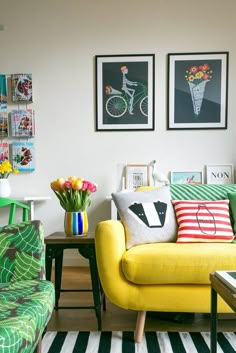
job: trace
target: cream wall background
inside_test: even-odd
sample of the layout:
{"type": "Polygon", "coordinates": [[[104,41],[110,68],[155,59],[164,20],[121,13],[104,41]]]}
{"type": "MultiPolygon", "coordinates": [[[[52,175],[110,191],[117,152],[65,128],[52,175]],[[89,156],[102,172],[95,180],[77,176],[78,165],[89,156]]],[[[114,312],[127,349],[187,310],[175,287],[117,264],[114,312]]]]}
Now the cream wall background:
{"type": "Polygon", "coordinates": [[[6,0],[0,0],[0,24],[6,25],[6,30],[0,33],[0,72],[6,74],[30,72],[33,76],[33,88],[34,102],[30,107],[35,108],[36,124],[36,171],[30,174],[9,177],[14,195],[51,195],[51,200],[37,204],[35,212],[37,217],[42,220],[46,234],[63,229],[63,211],[49,187],[50,181],[60,176],[76,175],[95,181],[98,185],[98,192],[92,196],[92,205],[88,210],[90,230],[94,230],[97,222],[109,218],[109,203],[105,198],[119,187],[120,166],[127,162],[147,163],[153,159],[157,160],[159,170],[167,174],[170,170],[202,170],[206,164],[236,163],[235,147],[236,115],[235,96],[236,68],[234,64],[236,59],[236,47],[234,35],[236,28],[235,16],[236,6],[235,0],[145,0],[66,0],[6,0]],[[213,52],[216,51],[229,51],[228,120],[228,130],[216,130],[170,131],[166,130],[167,109],[167,54],[186,52],[213,52]],[[136,54],[151,54],[155,53],[155,131],[138,132],[95,132],[95,55],[136,54]]]}

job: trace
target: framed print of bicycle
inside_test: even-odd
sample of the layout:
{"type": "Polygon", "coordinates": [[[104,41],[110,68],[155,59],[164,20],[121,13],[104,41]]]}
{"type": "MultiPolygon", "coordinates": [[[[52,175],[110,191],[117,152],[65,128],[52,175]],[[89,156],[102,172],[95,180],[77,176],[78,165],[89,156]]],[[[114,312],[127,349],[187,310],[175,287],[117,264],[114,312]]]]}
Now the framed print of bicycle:
{"type": "Polygon", "coordinates": [[[114,55],[96,56],[96,131],[152,130],[154,129],[154,54],[138,54],[136,55],[114,55]]]}
{"type": "Polygon", "coordinates": [[[192,53],[168,54],[168,129],[227,129],[227,108],[228,62],[228,52],[213,52],[211,53],[192,53]]]}

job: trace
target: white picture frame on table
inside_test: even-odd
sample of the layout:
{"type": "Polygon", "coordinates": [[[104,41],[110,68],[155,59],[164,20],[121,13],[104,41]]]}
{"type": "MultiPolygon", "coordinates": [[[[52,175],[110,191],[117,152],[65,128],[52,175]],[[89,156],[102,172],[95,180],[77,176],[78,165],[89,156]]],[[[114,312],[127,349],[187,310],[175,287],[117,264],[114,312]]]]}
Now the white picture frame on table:
{"type": "Polygon", "coordinates": [[[201,171],[171,171],[171,184],[202,184],[203,182],[203,172],[201,171]]]}
{"type": "Polygon", "coordinates": [[[210,165],[206,165],[206,179],[207,184],[233,184],[234,182],[234,171],[233,164],[220,164],[212,165],[214,164],[210,165]]]}
{"type": "Polygon", "coordinates": [[[141,186],[149,186],[150,184],[150,174],[149,165],[145,164],[127,164],[126,167],[126,189],[131,190],[133,190],[141,186]]]}

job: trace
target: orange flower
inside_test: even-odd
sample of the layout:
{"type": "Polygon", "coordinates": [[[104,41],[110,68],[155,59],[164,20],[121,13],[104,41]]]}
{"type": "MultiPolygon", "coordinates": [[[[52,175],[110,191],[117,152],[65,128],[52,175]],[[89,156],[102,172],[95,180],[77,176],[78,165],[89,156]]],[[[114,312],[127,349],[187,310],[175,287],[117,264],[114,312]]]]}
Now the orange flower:
{"type": "Polygon", "coordinates": [[[205,71],[210,70],[210,69],[209,65],[205,63],[206,64],[204,64],[200,66],[199,67],[200,70],[205,71]]]}
{"type": "Polygon", "coordinates": [[[194,76],[192,75],[188,77],[188,80],[192,82],[193,80],[194,82],[194,76]]]}
{"type": "Polygon", "coordinates": [[[204,79],[202,80],[207,80],[211,78],[209,74],[204,74],[202,78],[204,79]]]}
{"type": "Polygon", "coordinates": [[[203,77],[204,73],[201,71],[200,71],[196,73],[195,76],[197,79],[201,79],[203,77]]]}
{"type": "Polygon", "coordinates": [[[189,70],[190,72],[191,73],[196,73],[198,71],[198,67],[196,66],[192,66],[192,68],[191,66],[189,70]]]}

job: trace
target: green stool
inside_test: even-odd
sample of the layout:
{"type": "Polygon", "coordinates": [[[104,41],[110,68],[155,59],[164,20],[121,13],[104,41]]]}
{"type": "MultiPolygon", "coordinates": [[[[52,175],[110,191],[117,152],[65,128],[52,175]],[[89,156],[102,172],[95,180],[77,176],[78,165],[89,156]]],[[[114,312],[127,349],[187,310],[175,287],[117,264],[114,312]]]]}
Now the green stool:
{"type": "Polygon", "coordinates": [[[24,222],[29,220],[29,215],[30,207],[27,205],[17,201],[11,199],[5,198],[0,198],[0,207],[10,206],[10,210],[8,224],[10,225],[15,223],[15,219],[16,211],[17,207],[22,209],[22,221],[24,222]]]}

